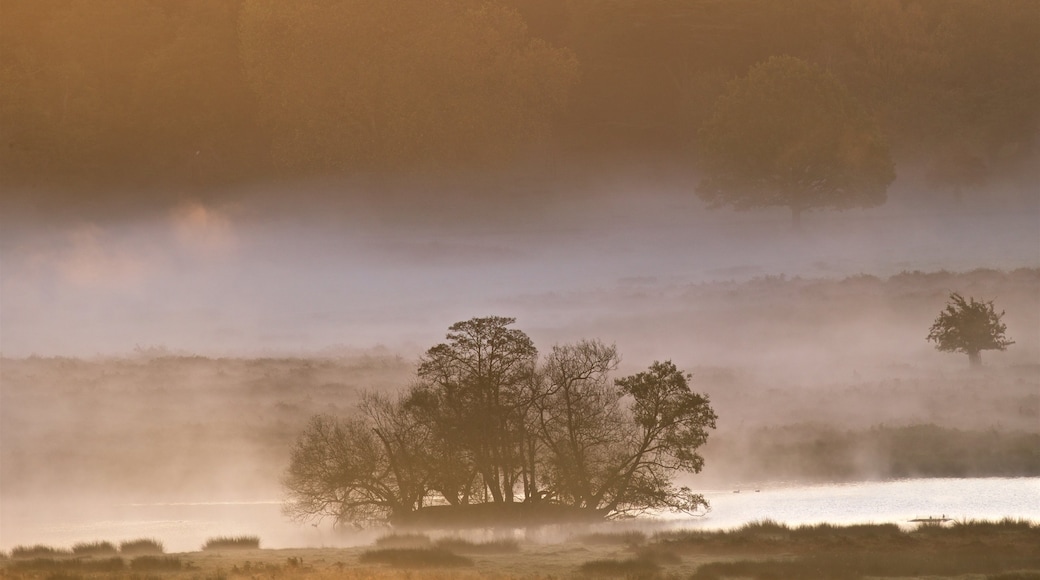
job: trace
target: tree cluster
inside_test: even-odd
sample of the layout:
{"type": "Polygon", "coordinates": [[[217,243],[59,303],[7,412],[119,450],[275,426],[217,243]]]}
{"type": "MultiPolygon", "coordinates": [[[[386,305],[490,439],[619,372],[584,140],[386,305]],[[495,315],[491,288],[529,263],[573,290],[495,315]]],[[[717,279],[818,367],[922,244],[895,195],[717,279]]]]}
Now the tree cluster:
{"type": "MultiPolygon", "coordinates": [[[[480,170],[535,163],[548,157],[583,162],[569,166],[600,167],[607,160],[671,159],[680,165],[699,160],[711,131],[698,132],[716,113],[716,102],[730,82],[771,57],[789,55],[824,70],[849,92],[891,142],[896,158],[924,163],[936,187],[975,185],[997,170],[1019,166],[1035,155],[1040,109],[1040,3],[1030,0],[791,0],[782,2],[693,0],[401,0],[299,0],[9,0],[0,5],[0,170],[6,186],[64,186],[111,192],[113,185],[192,187],[280,179],[480,170]]],[[[865,130],[855,139],[872,144],[875,133],[865,130]]]]}
{"type": "Polygon", "coordinates": [[[656,362],[643,372],[614,380],[610,375],[620,363],[616,348],[591,339],[554,347],[542,359],[527,334],[511,327],[512,318],[492,317],[473,319],[451,325],[446,342],[429,349],[418,364],[416,384],[397,395],[368,394],[355,416],[344,419],[316,416],[294,445],[284,485],[289,497],[289,512],[297,518],[331,517],[341,524],[400,520],[429,506],[451,506],[458,509],[479,505],[541,509],[550,506],[600,517],[622,516],[661,508],[694,513],[708,506],[702,496],[672,483],[676,472],[700,472],[704,461],[697,452],[717,420],[706,396],[690,391],[689,376],[670,362],[656,362]]]}

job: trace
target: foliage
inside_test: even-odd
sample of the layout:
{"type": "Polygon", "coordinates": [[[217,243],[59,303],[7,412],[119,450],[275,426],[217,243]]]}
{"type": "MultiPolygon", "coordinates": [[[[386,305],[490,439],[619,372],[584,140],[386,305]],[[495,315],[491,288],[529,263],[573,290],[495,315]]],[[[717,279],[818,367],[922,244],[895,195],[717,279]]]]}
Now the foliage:
{"type": "Polygon", "coordinates": [[[417,372],[419,384],[409,395],[406,406],[424,418],[439,444],[434,486],[451,505],[468,503],[477,477],[495,502],[511,502],[513,488],[525,459],[521,452],[528,436],[523,424],[525,406],[530,404],[529,386],[533,380],[537,351],[529,337],[521,331],[508,328],[516,319],[501,317],[485,317],[457,323],[450,327],[446,342],[430,348],[420,361],[417,372]]]}
{"type": "Polygon", "coordinates": [[[835,77],[822,69],[794,57],[773,57],[751,69],[747,76],[733,82],[716,103],[713,115],[701,129],[700,164],[703,174],[697,189],[698,195],[713,206],[731,205],[738,209],[774,206],[789,207],[796,221],[803,210],[821,208],[871,207],[883,203],[887,187],[896,177],[887,144],[875,123],[835,77]]]}
{"type": "Polygon", "coordinates": [[[0,9],[0,169],[6,184],[33,187],[48,201],[77,201],[87,188],[106,201],[133,200],[114,185],[141,184],[202,189],[215,184],[323,174],[341,177],[362,170],[394,174],[406,167],[490,166],[521,162],[531,149],[602,168],[604,159],[678,159],[730,81],[770,57],[788,55],[825,67],[876,115],[900,160],[946,168],[951,146],[964,150],[987,171],[939,170],[940,181],[964,185],[1030,167],[1038,153],[1035,136],[1040,126],[1040,4],[1029,0],[963,0],[903,2],[896,0],[790,0],[765,4],[751,0],[594,0],[408,1],[390,6],[373,0],[285,2],[254,0],[227,2],[171,2],[164,0],[38,0],[4,2],[0,9]]]}
{"type": "Polygon", "coordinates": [[[717,419],[706,396],[691,392],[688,376],[669,362],[655,362],[647,372],[612,381],[609,376],[619,359],[615,348],[594,340],[554,347],[540,366],[532,340],[524,332],[510,328],[515,319],[489,316],[452,324],[446,342],[430,348],[418,363],[417,384],[397,399],[368,396],[354,417],[342,420],[326,416],[315,417],[294,446],[284,484],[289,495],[288,512],[298,518],[332,516],[339,522],[365,523],[383,520],[407,522],[497,518],[519,521],[630,515],[653,509],[670,509],[693,513],[708,507],[702,496],[670,484],[675,472],[700,472],[704,461],[697,453],[717,419]]]}
{"type": "Polygon", "coordinates": [[[934,342],[938,350],[945,352],[959,352],[967,354],[973,367],[981,365],[981,350],[1004,350],[1015,342],[1006,338],[1006,324],[1000,321],[1005,311],[996,312],[992,301],[980,302],[971,297],[967,301],[959,293],[951,293],[949,302],[934,322],[929,332],[927,340],[934,342]]]}
{"type": "Polygon", "coordinates": [[[466,0],[406,0],[390,5],[378,0],[282,2],[274,0],[248,0],[243,4],[240,30],[243,62],[260,106],[260,117],[272,131],[275,161],[291,167],[321,171],[340,170],[352,171],[435,169],[499,163],[549,134],[551,116],[563,107],[578,66],[571,52],[529,37],[519,15],[495,3],[466,0]]]}

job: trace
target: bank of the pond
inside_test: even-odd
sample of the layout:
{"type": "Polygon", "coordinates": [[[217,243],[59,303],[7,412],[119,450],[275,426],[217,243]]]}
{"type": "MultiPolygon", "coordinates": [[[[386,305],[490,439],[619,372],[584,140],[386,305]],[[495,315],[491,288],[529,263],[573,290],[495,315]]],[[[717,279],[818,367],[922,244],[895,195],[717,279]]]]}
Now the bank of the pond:
{"type": "MultiPolygon", "coordinates": [[[[915,517],[944,516],[957,520],[997,520],[1007,517],[1040,522],[1040,478],[981,478],[977,479],[926,479],[810,485],[797,483],[763,482],[705,491],[713,509],[705,517],[693,518],[667,514],[638,524],[654,530],[684,529],[703,530],[732,529],[754,521],[771,520],[790,525],[828,523],[843,525],[872,522],[906,525],[915,517]]],[[[233,502],[192,502],[149,504],[122,504],[112,500],[74,503],[18,501],[5,497],[0,506],[0,549],[10,550],[13,546],[39,544],[65,546],[102,539],[115,542],[144,537],[160,540],[169,552],[197,551],[207,538],[219,536],[259,535],[265,548],[281,548],[360,545],[369,542],[382,531],[335,530],[328,524],[292,523],[283,516],[279,501],[233,502]]],[[[532,533],[533,539],[561,537],[559,533],[542,532],[532,533]]],[[[593,531],[600,527],[613,530],[614,522],[585,527],[593,531]]]]}

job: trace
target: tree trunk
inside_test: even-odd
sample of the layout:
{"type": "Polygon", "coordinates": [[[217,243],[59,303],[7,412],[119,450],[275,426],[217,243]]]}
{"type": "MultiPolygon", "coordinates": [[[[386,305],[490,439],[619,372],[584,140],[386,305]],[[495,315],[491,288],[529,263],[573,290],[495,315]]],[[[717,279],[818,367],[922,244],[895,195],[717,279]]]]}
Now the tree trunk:
{"type": "Polygon", "coordinates": [[[966,354],[968,354],[970,366],[972,368],[978,368],[982,366],[981,351],[970,351],[966,354]]]}

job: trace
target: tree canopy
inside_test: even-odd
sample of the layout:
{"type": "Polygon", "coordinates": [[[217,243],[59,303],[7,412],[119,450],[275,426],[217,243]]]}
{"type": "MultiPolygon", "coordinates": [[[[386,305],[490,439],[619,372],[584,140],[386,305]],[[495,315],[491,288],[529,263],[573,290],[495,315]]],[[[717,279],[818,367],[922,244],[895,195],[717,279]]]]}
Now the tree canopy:
{"type": "Polygon", "coordinates": [[[284,483],[289,499],[287,513],[298,518],[331,517],[341,523],[362,524],[377,520],[406,521],[412,514],[452,506],[459,510],[485,506],[504,519],[534,510],[616,518],[662,508],[698,514],[709,506],[703,496],[672,484],[675,474],[700,472],[704,463],[698,452],[717,420],[707,396],[691,391],[689,377],[670,362],[654,362],[647,371],[614,380],[610,376],[620,361],[616,348],[591,339],[554,347],[541,362],[528,335],[511,327],[512,318],[486,317],[453,324],[445,342],[430,348],[417,367],[417,383],[395,397],[369,396],[354,417],[316,417],[295,443],[284,483]]]}
{"type": "Polygon", "coordinates": [[[888,185],[896,178],[886,140],[863,107],[856,103],[837,79],[822,69],[794,57],[774,57],[752,68],[746,77],[734,81],[715,105],[714,113],[701,130],[701,179],[696,192],[712,206],[730,205],[738,209],[777,206],[789,208],[796,223],[804,210],[828,208],[871,207],[884,202],[888,185]]]}
{"type": "Polygon", "coordinates": [[[981,350],[1004,350],[1014,342],[1006,337],[1006,325],[1001,320],[1005,312],[996,312],[993,301],[976,301],[973,296],[966,300],[963,296],[957,293],[952,293],[946,306],[934,322],[927,337],[929,341],[934,342],[937,350],[944,352],[960,352],[968,355],[970,363],[973,367],[981,366],[981,350]]]}
{"type": "Polygon", "coordinates": [[[730,82],[772,57],[787,55],[828,71],[873,114],[900,165],[939,168],[963,155],[984,171],[936,171],[941,180],[974,186],[1035,167],[1040,114],[1040,4],[1032,0],[792,0],[764,3],[757,0],[447,0],[380,2],[373,0],[276,2],[272,0],[8,0],[0,4],[0,173],[5,189],[24,190],[33,201],[82,201],[84,188],[95,192],[90,201],[134,202],[142,185],[175,196],[223,185],[320,176],[332,178],[426,170],[464,171],[523,165],[530,155],[556,158],[576,172],[650,159],[667,169],[686,168],[690,144],[699,163],[702,128],[730,82]]]}
{"type": "Polygon", "coordinates": [[[303,171],[360,171],[444,168],[451,169],[497,164],[548,137],[552,116],[562,110],[577,76],[577,62],[570,51],[529,36],[524,22],[516,12],[495,3],[476,0],[405,0],[389,3],[378,0],[324,1],[245,0],[240,19],[241,51],[247,77],[259,104],[260,120],[271,130],[275,162],[303,171]]]}

